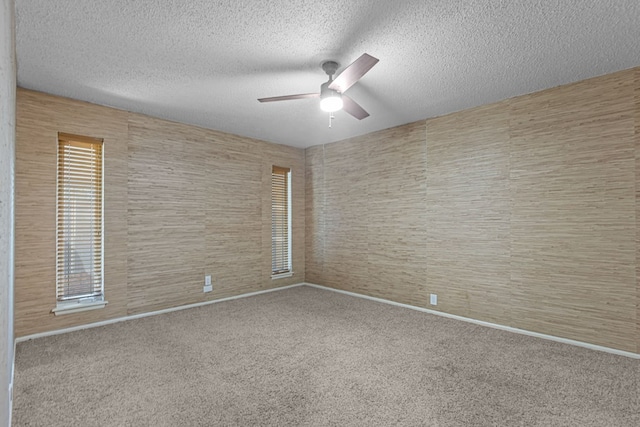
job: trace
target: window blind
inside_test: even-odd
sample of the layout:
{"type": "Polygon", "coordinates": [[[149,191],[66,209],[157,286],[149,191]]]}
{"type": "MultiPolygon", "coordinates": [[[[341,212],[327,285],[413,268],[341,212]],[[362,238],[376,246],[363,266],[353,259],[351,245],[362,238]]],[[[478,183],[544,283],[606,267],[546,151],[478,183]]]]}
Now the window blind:
{"type": "Polygon", "coordinates": [[[59,133],[58,138],[57,213],[57,251],[56,255],[57,265],[56,294],[58,303],[77,299],[102,296],[103,292],[102,267],[102,243],[103,189],[102,179],[103,141],[99,139],[59,133]]]}
{"type": "Polygon", "coordinates": [[[290,249],[290,169],[276,166],[272,166],[272,275],[287,273],[291,271],[290,249]]]}

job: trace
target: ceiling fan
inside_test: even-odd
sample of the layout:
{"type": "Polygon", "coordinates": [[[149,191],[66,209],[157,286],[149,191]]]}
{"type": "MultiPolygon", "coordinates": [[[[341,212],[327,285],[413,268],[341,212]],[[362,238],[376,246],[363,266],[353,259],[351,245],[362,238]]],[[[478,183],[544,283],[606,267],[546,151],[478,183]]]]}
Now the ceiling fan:
{"type": "Polygon", "coordinates": [[[365,53],[347,67],[333,80],[333,76],[336,72],[338,68],[338,63],[331,61],[327,61],[322,64],[322,68],[329,77],[329,80],[321,85],[320,93],[312,93],[291,95],[263,98],[258,99],[259,102],[267,102],[291,100],[309,98],[321,98],[320,106],[322,110],[331,113],[342,109],[356,118],[362,120],[370,115],[363,108],[344,93],[369,71],[379,60],[365,53]]]}

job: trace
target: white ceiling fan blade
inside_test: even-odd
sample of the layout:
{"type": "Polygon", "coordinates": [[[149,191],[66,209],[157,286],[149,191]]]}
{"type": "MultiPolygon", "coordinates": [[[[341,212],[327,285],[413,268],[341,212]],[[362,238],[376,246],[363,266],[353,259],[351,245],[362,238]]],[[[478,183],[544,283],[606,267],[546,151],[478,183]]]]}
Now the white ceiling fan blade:
{"type": "Polygon", "coordinates": [[[371,55],[364,53],[337,76],[329,86],[330,89],[336,90],[341,93],[345,92],[371,69],[379,60],[371,55]]]}
{"type": "Polygon", "coordinates": [[[311,98],[316,98],[320,96],[320,94],[318,93],[308,93],[306,94],[301,94],[281,96],[274,97],[262,98],[258,99],[259,102],[269,102],[280,101],[300,99],[311,98]]]}
{"type": "Polygon", "coordinates": [[[362,107],[349,97],[345,95],[342,95],[343,105],[343,110],[359,120],[361,120],[369,116],[369,113],[365,111],[362,107]]]}

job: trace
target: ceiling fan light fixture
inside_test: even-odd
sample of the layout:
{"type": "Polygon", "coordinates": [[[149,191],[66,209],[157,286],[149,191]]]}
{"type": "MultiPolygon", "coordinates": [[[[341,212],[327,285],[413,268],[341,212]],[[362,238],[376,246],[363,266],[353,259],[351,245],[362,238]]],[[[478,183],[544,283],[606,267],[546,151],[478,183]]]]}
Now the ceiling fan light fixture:
{"type": "Polygon", "coordinates": [[[321,109],[326,112],[334,112],[343,109],[343,101],[339,93],[335,92],[335,94],[326,97],[321,99],[320,106],[321,109]]]}
{"type": "Polygon", "coordinates": [[[329,112],[334,112],[343,109],[343,102],[342,97],[340,93],[327,87],[332,82],[330,81],[321,85],[321,96],[320,107],[322,111],[329,112]]]}

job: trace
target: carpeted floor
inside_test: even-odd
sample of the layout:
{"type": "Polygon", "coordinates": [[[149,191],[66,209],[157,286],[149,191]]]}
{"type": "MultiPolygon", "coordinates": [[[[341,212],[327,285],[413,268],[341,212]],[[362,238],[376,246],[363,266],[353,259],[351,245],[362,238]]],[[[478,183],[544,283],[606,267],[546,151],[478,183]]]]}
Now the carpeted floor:
{"type": "Polygon", "coordinates": [[[384,426],[640,426],[640,361],[488,328],[309,287],[297,288],[20,343],[17,347],[13,426],[384,426]]]}

